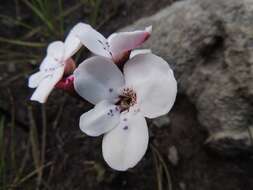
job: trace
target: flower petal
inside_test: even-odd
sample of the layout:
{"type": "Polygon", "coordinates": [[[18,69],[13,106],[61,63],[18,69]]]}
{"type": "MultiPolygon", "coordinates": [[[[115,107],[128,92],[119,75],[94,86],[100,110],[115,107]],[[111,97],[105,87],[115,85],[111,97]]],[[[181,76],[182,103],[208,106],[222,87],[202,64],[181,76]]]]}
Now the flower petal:
{"type": "Polygon", "coordinates": [[[124,80],[123,75],[117,67],[112,61],[111,59],[100,56],[96,56],[88,59],[81,63],[78,67],[74,72],[74,85],[75,89],[79,95],[93,104],[95,104],[103,100],[108,100],[114,103],[118,95],[118,89],[124,85],[124,80]]]}
{"type": "Polygon", "coordinates": [[[78,39],[78,34],[81,32],[83,27],[90,27],[89,25],[82,23],[78,23],[72,28],[65,40],[64,45],[65,47],[64,60],[68,59],[72,56],[81,48],[82,44],[80,41],[79,37],[78,39]]]}
{"type": "Polygon", "coordinates": [[[124,171],[135,166],[141,159],[144,155],[147,149],[149,136],[148,131],[147,124],[144,117],[140,114],[126,113],[128,114],[122,114],[120,124],[104,136],[102,146],[103,156],[108,165],[115,170],[124,171]]]}
{"type": "Polygon", "coordinates": [[[83,23],[79,23],[78,26],[78,28],[76,30],[76,35],[84,46],[86,47],[92,52],[97,55],[99,55],[107,57],[111,57],[108,46],[108,43],[105,37],[94,29],[89,25],[83,23]]]}
{"type": "Polygon", "coordinates": [[[42,80],[37,88],[33,94],[31,98],[31,100],[33,100],[37,101],[41,103],[45,103],[46,100],[50,93],[53,89],[57,82],[62,78],[64,71],[64,67],[58,67],[53,73],[49,74],[42,80]]]}
{"type": "Polygon", "coordinates": [[[37,72],[33,74],[29,77],[28,84],[29,87],[32,88],[36,88],[39,84],[43,78],[44,77],[43,72],[39,71],[40,72],[37,72]]]}
{"type": "Polygon", "coordinates": [[[62,64],[57,60],[59,59],[56,59],[50,55],[47,55],[43,60],[40,66],[40,70],[44,72],[47,72],[62,66],[62,64]]]}
{"type": "Polygon", "coordinates": [[[80,118],[80,123],[79,121],[80,128],[83,132],[90,136],[98,136],[107,132],[108,132],[118,125],[120,121],[120,112],[118,108],[114,105],[110,103],[107,101],[103,101],[99,103],[93,108],[93,109],[83,114],[80,118]]]}
{"type": "Polygon", "coordinates": [[[136,49],[132,51],[131,51],[129,59],[130,59],[136,55],[141,54],[153,53],[151,51],[151,49],[136,49]]]}
{"type": "Polygon", "coordinates": [[[111,35],[108,37],[108,41],[110,45],[110,50],[112,54],[114,59],[119,59],[118,56],[124,52],[131,50],[138,47],[139,46],[145,41],[148,39],[151,33],[150,27],[149,27],[144,30],[140,31],[142,30],[131,32],[123,32],[115,33],[111,35]]]}
{"type": "Polygon", "coordinates": [[[175,101],[177,90],[177,83],[174,77],[173,71],[170,68],[167,62],[161,58],[153,54],[143,54],[141,55],[136,55],[125,64],[124,70],[126,85],[131,87],[136,90],[137,96],[137,104],[139,104],[141,111],[145,117],[154,118],[165,114],[169,112],[173,105],[175,101]]]}
{"type": "Polygon", "coordinates": [[[74,81],[73,83],[74,79],[74,77],[75,76],[71,75],[70,76],[63,78],[55,85],[55,88],[63,90],[66,92],[68,92],[68,93],[73,95],[77,95],[74,89],[74,83],[73,85],[74,81]]]}
{"type": "Polygon", "coordinates": [[[60,41],[56,41],[51,43],[50,43],[47,49],[47,55],[48,55],[57,60],[58,61],[62,60],[64,55],[64,43],[60,41]]]}
{"type": "Polygon", "coordinates": [[[75,62],[72,58],[68,58],[70,59],[65,60],[64,64],[65,66],[64,75],[68,75],[66,76],[73,74],[73,73],[76,68],[76,63],[75,62]]]}

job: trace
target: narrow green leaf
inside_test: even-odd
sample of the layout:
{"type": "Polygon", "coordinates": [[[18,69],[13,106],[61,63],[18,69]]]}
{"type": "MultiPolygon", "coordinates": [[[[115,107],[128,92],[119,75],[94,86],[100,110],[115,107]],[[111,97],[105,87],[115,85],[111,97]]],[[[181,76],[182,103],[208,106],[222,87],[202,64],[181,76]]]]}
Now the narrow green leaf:
{"type": "Polygon", "coordinates": [[[4,134],[4,120],[5,120],[3,116],[0,121],[0,188],[4,190],[5,188],[6,190],[6,175],[5,166],[6,168],[5,163],[5,151],[4,134]]]}
{"type": "Polygon", "coordinates": [[[51,31],[52,32],[54,33],[55,32],[54,27],[50,20],[51,19],[46,18],[46,17],[41,10],[37,9],[39,8],[37,7],[33,4],[31,3],[27,0],[21,0],[38,16],[43,22],[44,22],[51,31]]]}
{"type": "Polygon", "coordinates": [[[0,38],[0,42],[7,43],[20,46],[23,46],[35,48],[40,48],[45,46],[45,44],[43,43],[33,42],[29,42],[12,39],[9,39],[1,37],[0,38]]]}

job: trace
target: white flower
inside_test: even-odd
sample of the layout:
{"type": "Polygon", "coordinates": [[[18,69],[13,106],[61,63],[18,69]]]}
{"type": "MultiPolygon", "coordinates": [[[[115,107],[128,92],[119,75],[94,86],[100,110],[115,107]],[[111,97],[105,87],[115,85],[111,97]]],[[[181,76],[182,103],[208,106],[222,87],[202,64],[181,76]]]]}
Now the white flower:
{"type": "Polygon", "coordinates": [[[72,30],[67,37],[64,43],[60,41],[53,42],[48,46],[47,50],[47,54],[41,64],[38,72],[30,76],[29,79],[28,86],[31,88],[36,88],[36,89],[31,98],[31,100],[39,101],[40,103],[44,103],[47,99],[50,93],[58,82],[62,79],[64,73],[74,70],[75,64],[71,57],[75,53],[80,49],[81,45],[80,41],[76,38],[72,30]]]}
{"type": "Polygon", "coordinates": [[[57,41],[51,43],[48,47],[46,56],[42,62],[40,67],[40,71],[30,76],[28,84],[29,88],[37,88],[33,94],[30,100],[35,100],[41,103],[45,102],[50,93],[58,82],[62,79],[64,73],[67,73],[69,71],[73,71],[75,64],[71,57],[78,50],[79,50],[82,44],[86,46],[89,50],[96,54],[107,57],[111,58],[116,63],[127,60],[131,50],[142,44],[145,40],[149,38],[152,28],[153,27],[147,27],[145,31],[124,32],[111,34],[108,39],[106,39],[89,25],[84,23],[79,23],[73,27],[66,39],[65,42],[57,41]]]}
{"type": "Polygon", "coordinates": [[[152,53],[151,50],[152,49],[136,49],[132,51],[131,52],[129,58],[130,59],[137,55],[142,54],[152,53]]]}
{"type": "Polygon", "coordinates": [[[163,115],[169,112],[175,101],[177,90],[177,84],[173,72],[166,61],[152,53],[148,54],[142,54],[136,55],[125,63],[123,70],[124,75],[111,59],[100,56],[96,56],[88,59],[81,63],[74,73],[74,87],[78,94],[96,106],[92,109],[80,117],[80,127],[83,132],[90,136],[97,136],[104,134],[102,146],[103,157],[109,166],[113,169],[123,171],[133,167],[139,162],[146,152],[149,138],[147,124],[144,117],[153,118],[163,115]]]}
{"type": "Polygon", "coordinates": [[[145,30],[141,30],[130,32],[124,32],[114,33],[110,35],[107,39],[101,34],[94,29],[89,25],[84,23],[78,23],[77,25],[73,27],[73,30],[76,36],[84,46],[85,46],[92,52],[97,55],[99,55],[107,57],[113,59],[113,60],[116,64],[126,57],[128,58],[130,51],[135,48],[139,46],[145,41],[149,38],[152,30],[152,26],[147,27],[145,30]]]}

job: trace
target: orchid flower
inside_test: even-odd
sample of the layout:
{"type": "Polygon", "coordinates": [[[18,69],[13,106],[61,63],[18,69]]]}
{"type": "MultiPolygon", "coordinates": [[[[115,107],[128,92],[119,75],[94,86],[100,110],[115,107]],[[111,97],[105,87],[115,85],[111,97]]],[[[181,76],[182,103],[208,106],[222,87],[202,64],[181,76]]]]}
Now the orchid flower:
{"type": "Polygon", "coordinates": [[[168,113],[172,107],[176,98],[177,88],[177,84],[173,72],[166,61],[152,53],[146,54],[140,54],[136,55],[125,63],[122,74],[119,68],[115,65],[111,59],[100,56],[94,56],[82,62],[74,72],[74,87],[79,95],[96,106],[92,109],[80,117],[80,129],[89,136],[98,136],[103,134],[102,150],[103,156],[108,165],[115,170],[124,171],[135,166],[139,162],[146,152],[149,138],[147,124],[145,118],[154,118],[168,113]]]}
{"type": "Polygon", "coordinates": [[[36,89],[31,98],[31,100],[39,101],[40,103],[44,103],[52,90],[55,86],[62,78],[64,74],[70,74],[75,68],[75,63],[71,57],[74,54],[80,49],[81,45],[80,43],[73,34],[72,30],[64,42],[58,41],[53,42],[48,46],[47,50],[47,54],[41,64],[38,72],[30,76],[29,79],[28,86],[31,88],[36,88],[36,89]]]}
{"type": "Polygon", "coordinates": [[[124,32],[114,33],[110,35],[107,39],[101,34],[94,29],[89,25],[84,23],[78,23],[77,25],[73,27],[72,31],[75,35],[77,39],[92,52],[97,55],[103,56],[109,58],[110,58],[115,62],[113,63],[118,63],[122,61],[123,60],[127,60],[131,50],[139,46],[145,41],[149,38],[152,31],[152,26],[147,27],[145,30],[139,30],[131,32],[124,32]]]}

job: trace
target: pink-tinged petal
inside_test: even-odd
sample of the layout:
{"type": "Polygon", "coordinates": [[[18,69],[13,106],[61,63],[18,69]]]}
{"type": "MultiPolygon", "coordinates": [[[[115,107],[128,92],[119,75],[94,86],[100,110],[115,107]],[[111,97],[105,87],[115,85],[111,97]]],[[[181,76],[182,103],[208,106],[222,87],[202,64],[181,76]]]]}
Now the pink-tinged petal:
{"type": "Polygon", "coordinates": [[[177,92],[177,83],[174,76],[173,72],[170,68],[167,62],[161,58],[153,54],[141,54],[135,56],[126,63],[124,67],[124,70],[126,85],[133,88],[137,94],[137,103],[145,117],[154,118],[165,114],[169,112],[173,105],[175,101],[177,92]]]}
{"type": "Polygon", "coordinates": [[[43,72],[39,71],[40,72],[37,72],[33,74],[29,77],[28,84],[29,87],[32,88],[36,88],[42,80],[44,76],[43,72]]]}
{"type": "Polygon", "coordinates": [[[92,52],[97,55],[99,55],[107,57],[111,57],[109,49],[108,43],[104,36],[98,32],[89,25],[83,23],[79,23],[78,28],[76,35],[79,38],[80,42],[92,52]]]}
{"type": "Polygon", "coordinates": [[[66,78],[62,78],[55,86],[56,88],[69,92],[71,94],[75,94],[74,85],[74,77],[75,76],[71,75],[66,78]]]}
{"type": "Polygon", "coordinates": [[[64,67],[59,67],[52,73],[46,76],[45,77],[40,83],[39,85],[33,94],[31,98],[31,100],[37,101],[41,103],[45,103],[50,93],[53,89],[57,83],[62,77],[64,72],[64,67]]]}
{"type": "Polygon", "coordinates": [[[120,124],[106,134],[103,139],[102,146],[103,156],[108,165],[115,170],[124,171],[135,166],[142,158],[147,150],[149,137],[148,132],[147,124],[143,116],[139,113],[133,113],[130,112],[126,113],[121,113],[121,119],[120,124]]]}
{"type": "Polygon", "coordinates": [[[40,71],[45,72],[51,72],[51,71],[64,66],[65,68],[64,73],[65,75],[69,75],[72,74],[76,67],[75,61],[71,58],[64,61],[59,61],[51,56],[49,55],[47,55],[43,60],[40,66],[40,71]]]}
{"type": "Polygon", "coordinates": [[[66,60],[64,64],[65,64],[64,76],[65,74],[67,76],[72,74],[76,68],[76,64],[74,60],[71,58],[70,58],[66,60]]]}
{"type": "Polygon", "coordinates": [[[122,53],[133,49],[138,47],[150,37],[151,31],[150,27],[149,27],[144,30],[135,31],[131,32],[123,32],[115,33],[108,37],[108,41],[110,46],[110,50],[113,56],[113,60],[114,59],[118,60],[120,56],[122,53]]]}
{"type": "Polygon", "coordinates": [[[103,100],[108,100],[112,102],[116,101],[118,94],[118,89],[124,85],[124,79],[123,75],[116,65],[112,61],[111,59],[100,56],[96,56],[85,60],[84,62],[80,64],[74,72],[74,86],[76,91],[79,95],[93,104],[96,104],[103,100]]]}
{"type": "Polygon", "coordinates": [[[64,55],[64,43],[60,41],[57,41],[50,43],[47,49],[47,55],[48,55],[57,60],[57,61],[61,61],[63,59],[64,55]]]}
{"type": "Polygon", "coordinates": [[[79,39],[78,34],[82,32],[82,28],[90,27],[90,26],[84,23],[78,23],[72,28],[65,40],[64,45],[65,47],[64,60],[68,59],[72,56],[81,48],[82,44],[79,39]]]}
{"type": "Polygon", "coordinates": [[[117,64],[118,68],[122,71],[125,63],[129,60],[129,56],[131,52],[130,51],[126,51],[128,52],[125,52],[118,56],[117,59],[113,59],[114,63],[117,64]]]}
{"type": "Polygon", "coordinates": [[[152,53],[151,50],[152,49],[134,49],[136,50],[132,50],[130,55],[129,59],[133,58],[135,55],[143,54],[152,53]]]}
{"type": "Polygon", "coordinates": [[[80,123],[79,121],[80,128],[84,133],[90,136],[98,136],[108,132],[118,125],[120,121],[120,112],[118,108],[114,105],[107,101],[103,101],[99,103],[93,108],[93,109],[83,114],[80,118],[80,123]]]}

